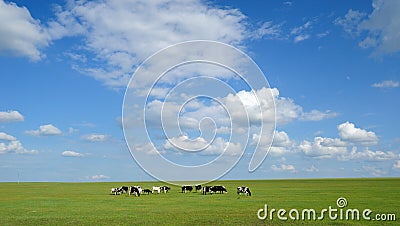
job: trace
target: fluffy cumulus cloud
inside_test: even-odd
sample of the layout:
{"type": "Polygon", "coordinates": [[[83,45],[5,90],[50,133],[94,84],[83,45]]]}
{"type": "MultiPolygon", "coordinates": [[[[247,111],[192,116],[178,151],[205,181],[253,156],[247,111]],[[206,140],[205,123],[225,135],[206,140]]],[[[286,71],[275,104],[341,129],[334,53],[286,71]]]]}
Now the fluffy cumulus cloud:
{"type": "Polygon", "coordinates": [[[16,139],[15,137],[6,133],[2,132],[0,132],[0,140],[11,141],[15,141],[16,139]]]}
{"type": "Polygon", "coordinates": [[[361,38],[359,46],[363,48],[374,48],[376,49],[375,53],[380,54],[386,54],[400,51],[400,33],[398,32],[400,29],[400,14],[398,13],[400,10],[400,2],[396,0],[388,0],[384,1],[380,0],[372,0],[373,11],[369,14],[362,12],[350,10],[348,12],[344,17],[336,19],[335,23],[342,26],[346,32],[361,38]]]}
{"type": "Polygon", "coordinates": [[[369,147],[378,144],[378,139],[374,132],[356,128],[353,123],[346,122],[341,124],[337,127],[340,138],[317,137],[316,136],[312,142],[305,140],[298,145],[296,148],[309,157],[316,158],[335,158],[341,161],[357,160],[362,161],[380,161],[395,160],[400,158],[400,155],[392,151],[372,150],[369,147]]]}
{"type": "Polygon", "coordinates": [[[83,157],[84,155],[84,154],[77,152],[68,150],[61,153],[61,155],[65,157],[83,157]]]}
{"type": "Polygon", "coordinates": [[[249,24],[245,15],[237,9],[231,8],[218,8],[200,0],[183,0],[161,1],[128,0],[116,1],[107,0],[105,1],[75,1],[58,8],[57,19],[49,24],[49,33],[55,38],[72,35],[82,37],[84,49],[88,52],[76,52],[72,53],[73,58],[78,60],[80,64],[79,70],[101,81],[110,86],[118,86],[125,85],[138,64],[155,52],[172,44],[193,39],[202,39],[215,40],[243,47],[245,40],[256,37],[260,38],[266,36],[275,37],[280,28],[270,23],[263,23],[261,28],[254,29],[249,24]],[[94,54],[95,57],[85,57],[89,54],[94,54]],[[100,68],[94,65],[103,65],[100,68]]]}
{"type": "Polygon", "coordinates": [[[385,80],[377,83],[372,84],[371,86],[375,88],[387,89],[394,88],[400,87],[399,86],[399,82],[397,81],[389,80],[385,80]]]}
{"type": "Polygon", "coordinates": [[[14,137],[10,137],[6,136],[8,137],[2,137],[5,138],[5,142],[0,142],[0,154],[12,153],[21,154],[36,154],[39,152],[36,150],[29,150],[24,147],[23,146],[21,142],[14,137]]]}
{"type": "Polygon", "coordinates": [[[20,7],[12,2],[8,3],[0,0],[0,33],[2,34],[0,37],[0,54],[9,54],[27,57],[33,61],[37,61],[43,58],[43,54],[41,53],[40,49],[49,45],[50,43],[50,37],[40,23],[40,21],[33,18],[28,10],[24,7],[20,7]]]}
{"type": "MultiPolygon", "coordinates": [[[[276,130],[275,132],[273,141],[269,151],[269,155],[276,156],[282,156],[289,153],[294,153],[294,144],[290,139],[286,132],[282,131],[278,131],[276,130]]],[[[260,148],[268,148],[267,144],[263,143],[263,140],[260,140],[259,147],[260,148]]],[[[257,142],[259,137],[258,134],[253,134],[253,142],[257,142]]]]}
{"type": "Polygon", "coordinates": [[[108,135],[100,134],[89,134],[87,135],[86,135],[82,137],[85,141],[92,142],[103,142],[108,140],[109,138],[109,136],[108,135]]]}
{"type": "Polygon", "coordinates": [[[339,134],[339,135],[342,140],[358,144],[365,145],[365,146],[374,145],[378,143],[378,138],[374,132],[363,130],[365,129],[356,128],[354,124],[349,122],[346,122],[341,124],[337,126],[339,134]]]}
{"type": "Polygon", "coordinates": [[[357,160],[376,161],[384,161],[398,159],[400,158],[400,155],[390,151],[387,152],[378,150],[379,151],[375,151],[369,150],[367,147],[365,150],[361,151],[357,151],[357,147],[353,147],[351,151],[347,154],[348,155],[342,156],[341,160],[357,160]]]}
{"type": "Polygon", "coordinates": [[[346,143],[337,138],[333,139],[334,138],[315,137],[313,142],[307,141],[303,141],[299,146],[299,150],[300,150],[306,155],[311,157],[320,158],[331,158],[336,156],[345,155],[347,151],[347,147],[346,143]]]}
{"type": "MultiPolygon", "coordinates": [[[[311,112],[306,112],[290,98],[280,97],[277,88],[263,88],[251,92],[243,90],[236,93],[217,98],[216,103],[205,103],[201,101],[194,100],[187,102],[183,105],[180,98],[173,98],[169,101],[164,101],[156,99],[148,103],[145,110],[146,124],[147,128],[151,131],[155,130],[164,131],[170,139],[162,138],[162,145],[165,150],[170,150],[178,147],[183,150],[197,150],[202,149],[204,154],[219,154],[229,145],[228,153],[235,155],[239,154],[242,147],[247,145],[256,146],[264,151],[270,151],[271,155],[279,156],[295,151],[295,145],[289,138],[288,134],[283,131],[276,131],[274,140],[271,147],[272,133],[266,132],[260,134],[260,130],[261,122],[272,123],[275,115],[277,125],[284,125],[294,120],[311,121],[318,121],[337,116],[336,112],[312,110],[311,112]],[[234,129],[234,134],[249,135],[248,141],[237,138],[227,142],[226,135],[231,133],[234,129]],[[197,137],[200,129],[202,137],[194,139],[190,139],[190,137],[197,137]],[[216,139],[210,141],[214,134],[212,131],[216,132],[216,139]],[[193,131],[197,131],[197,135],[193,135],[193,131]],[[212,133],[210,137],[206,135],[212,133]],[[275,112],[274,105],[277,107],[275,112]]],[[[156,153],[153,147],[140,145],[135,149],[146,152],[150,155],[156,153]]],[[[128,119],[133,124],[138,123],[144,119],[136,116],[141,114],[140,108],[137,108],[138,114],[133,114],[136,118],[128,119]]],[[[158,138],[156,142],[161,141],[158,138]]],[[[157,147],[161,144],[155,144],[157,147]]]]}
{"type": "MultiPolygon", "coordinates": [[[[270,121],[275,114],[276,124],[281,125],[286,124],[294,120],[315,121],[319,121],[337,116],[337,113],[330,111],[321,112],[321,111],[315,109],[310,112],[305,112],[300,105],[296,104],[293,99],[285,97],[280,96],[279,90],[276,88],[265,88],[265,87],[255,91],[255,96],[251,92],[245,91],[240,91],[235,95],[227,96],[224,102],[225,103],[229,104],[229,102],[234,103],[242,102],[246,108],[249,115],[249,119],[252,121],[256,121],[261,119],[260,112],[258,109],[258,103],[256,97],[260,100],[259,104],[261,108],[262,112],[262,116],[265,121],[270,121]],[[268,98],[272,95],[272,99],[268,98]],[[273,107],[275,104],[275,110],[273,107]]],[[[240,117],[244,117],[241,114],[240,117]]]]}
{"type": "Polygon", "coordinates": [[[13,110],[11,111],[0,111],[0,122],[13,122],[24,121],[24,116],[17,111],[13,110]]]}
{"type": "Polygon", "coordinates": [[[185,135],[181,135],[183,136],[174,137],[166,141],[164,145],[164,149],[176,149],[190,152],[195,151],[199,151],[198,153],[201,155],[219,155],[225,152],[225,154],[232,156],[236,156],[242,154],[242,145],[239,143],[235,143],[226,141],[220,137],[218,137],[214,140],[210,141],[207,141],[203,138],[188,139],[190,138],[185,135]]]}
{"type": "Polygon", "coordinates": [[[35,136],[47,136],[58,135],[62,134],[62,131],[53,125],[51,124],[47,124],[45,125],[41,125],[38,130],[30,130],[26,131],[27,134],[35,136]]]}

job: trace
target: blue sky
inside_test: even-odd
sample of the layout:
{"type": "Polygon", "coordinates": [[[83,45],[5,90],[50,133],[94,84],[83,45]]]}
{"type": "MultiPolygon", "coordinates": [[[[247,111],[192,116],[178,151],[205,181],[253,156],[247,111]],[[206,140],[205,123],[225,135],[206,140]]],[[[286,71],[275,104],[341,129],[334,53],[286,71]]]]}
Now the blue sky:
{"type": "MultiPolygon", "coordinates": [[[[263,1],[252,3],[225,1],[140,1],[43,1],[39,4],[31,1],[0,1],[0,181],[116,181],[153,180],[137,165],[126,145],[121,123],[123,99],[129,79],[144,60],[161,49],[180,42],[200,39],[217,41],[229,44],[242,50],[254,60],[265,75],[275,96],[277,122],[274,142],[266,159],[255,172],[248,173],[249,155],[245,154],[233,170],[222,178],[233,179],[371,177],[398,177],[400,173],[399,99],[400,95],[400,3],[396,1],[325,1],[320,3],[313,1],[263,1]]],[[[170,151],[165,139],[155,145],[171,159],[179,159],[180,155],[170,151]]],[[[194,119],[212,110],[209,102],[191,110],[194,119]]],[[[194,159],[183,158],[189,164],[214,158],[216,153],[210,150],[194,159]]],[[[152,149],[139,142],[136,148],[152,156],[152,149]]],[[[175,136],[174,140],[179,141],[183,136],[175,136]]],[[[245,145],[239,139],[235,145],[245,145]]],[[[225,143],[224,137],[218,141],[225,143]]]]}

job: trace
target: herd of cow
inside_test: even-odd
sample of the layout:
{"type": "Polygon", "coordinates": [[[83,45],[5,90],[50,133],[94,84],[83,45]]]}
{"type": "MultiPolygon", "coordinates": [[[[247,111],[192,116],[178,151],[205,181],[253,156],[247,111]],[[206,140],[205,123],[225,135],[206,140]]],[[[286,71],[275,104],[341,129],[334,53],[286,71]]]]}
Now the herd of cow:
{"type": "MultiPolygon", "coordinates": [[[[115,195],[118,195],[126,193],[126,194],[131,195],[139,196],[142,194],[153,194],[168,193],[168,191],[172,189],[171,188],[167,186],[153,186],[152,189],[142,189],[141,186],[123,186],[115,188],[111,188],[111,193],[115,195]]],[[[219,185],[215,186],[205,186],[197,185],[193,187],[194,186],[189,185],[186,185],[182,186],[182,193],[192,192],[194,188],[196,192],[201,191],[204,196],[208,193],[212,194],[214,193],[218,193],[222,194],[227,193],[227,189],[223,186],[219,185]]],[[[237,187],[237,193],[238,195],[243,194],[247,194],[245,195],[251,196],[251,192],[249,188],[244,186],[240,187],[237,187]]]]}

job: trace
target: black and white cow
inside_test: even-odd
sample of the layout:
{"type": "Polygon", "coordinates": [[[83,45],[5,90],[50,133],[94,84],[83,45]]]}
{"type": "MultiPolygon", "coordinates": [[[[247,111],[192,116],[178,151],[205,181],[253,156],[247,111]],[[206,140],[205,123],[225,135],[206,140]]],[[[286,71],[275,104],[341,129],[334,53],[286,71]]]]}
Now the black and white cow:
{"type": "Polygon", "coordinates": [[[131,186],[129,189],[129,195],[134,194],[136,196],[140,196],[141,190],[140,188],[140,191],[138,187],[140,186],[131,186]]]}
{"type": "Polygon", "coordinates": [[[182,187],[182,193],[186,193],[187,191],[191,192],[193,189],[193,187],[189,185],[185,185],[183,186],[182,187]]]}
{"type": "Polygon", "coordinates": [[[237,187],[237,194],[240,195],[241,193],[245,193],[246,195],[251,196],[251,192],[249,188],[244,186],[240,187],[237,187]]]}
{"type": "Polygon", "coordinates": [[[213,186],[204,186],[202,189],[202,194],[205,195],[208,193],[212,193],[211,188],[213,186]]]}
{"type": "Polygon", "coordinates": [[[218,192],[222,194],[225,192],[227,193],[227,189],[223,186],[212,186],[210,190],[213,192],[211,193],[216,193],[218,192]]]}
{"type": "Polygon", "coordinates": [[[196,192],[200,190],[201,190],[202,186],[200,185],[196,185],[195,188],[196,192]]]}
{"type": "Polygon", "coordinates": [[[168,192],[171,188],[167,186],[161,186],[160,188],[163,193],[168,193],[168,192]]]}
{"type": "Polygon", "coordinates": [[[122,187],[118,188],[120,193],[123,194],[124,193],[128,193],[129,187],[127,186],[120,186],[122,187]]]}
{"type": "Polygon", "coordinates": [[[154,192],[153,191],[149,189],[144,189],[141,191],[145,194],[149,194],[154,192]]]}
{"type": "Polygon", "coordinates": [[[111,193],[115,195],[119,195],[120,193],[119,188],[111,188],[111,193]]]}

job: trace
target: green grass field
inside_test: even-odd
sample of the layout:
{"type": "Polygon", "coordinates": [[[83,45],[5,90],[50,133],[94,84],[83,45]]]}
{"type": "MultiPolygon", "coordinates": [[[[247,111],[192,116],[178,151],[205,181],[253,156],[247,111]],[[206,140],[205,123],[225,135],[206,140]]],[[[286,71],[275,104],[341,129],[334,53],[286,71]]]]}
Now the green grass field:
{"type": "Polygon", "coordinates": [[[288,210],[295,208],[299,210],[313,208],[318,212],[327,207],[338,208],[335,201],[340,197],[345,197],[348,202],[347,208],[355,208],[361,211],[368,208],[374,212],[370,215],[373,219],[376,213],[394,213],[400,219],[400,179],[395,179],[342,179],[286,180],[228,181],[216,181],[210,185],[224,185],[228,190],[227,194],[202,195],[195,192],[182,194],[179,187],[173,186],[171,191],[167,194],[158,194],[142,195],[138,197],[123,195],[115,196],[110,194],[110,188],[125,185],[139,185],[146,189],[164,184],[157,182],[67,183],[0,183],[0,225],[137,225],[276,225],[297,224],[350,225],[399,225],[399,219],[395,221],[335,220],[330,220],[326,213],[324,220],[295,220],[280,221],[275,214],[273,220],[258,220],[257,215],[258,210],[268,203],[268,208],[284,209],[288,210]],[[236,186],[249,186],[254,194],[250,197],[236,195],[236,186]]]}

